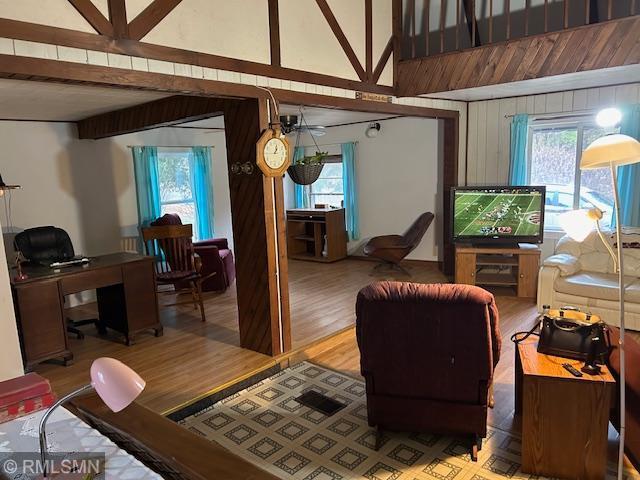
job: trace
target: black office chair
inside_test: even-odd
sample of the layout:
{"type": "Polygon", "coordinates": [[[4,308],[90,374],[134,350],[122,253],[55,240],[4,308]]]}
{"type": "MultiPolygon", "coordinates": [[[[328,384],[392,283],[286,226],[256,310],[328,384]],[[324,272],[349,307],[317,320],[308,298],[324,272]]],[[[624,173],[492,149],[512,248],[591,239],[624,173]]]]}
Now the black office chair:
{"type": "MultiPolygon", "coordinates": [[[[43,226],[41,227],[29,228],[17,234],[14,240],[14,246],[17,251],[21,252],[25,259],[30,262],[48,265],[57,261],[64,261],[73,258],[75,254],[71,240],[67,232],[60,228],[52,226],[43,226]]],[[[84,338],[84,334],[77,328],[84,325],[93,324],[97,326],[98,319],[93,319],[79,320],[75,321],[67,318],[67,331],[76,335],[78,339],[84,338]]]]}

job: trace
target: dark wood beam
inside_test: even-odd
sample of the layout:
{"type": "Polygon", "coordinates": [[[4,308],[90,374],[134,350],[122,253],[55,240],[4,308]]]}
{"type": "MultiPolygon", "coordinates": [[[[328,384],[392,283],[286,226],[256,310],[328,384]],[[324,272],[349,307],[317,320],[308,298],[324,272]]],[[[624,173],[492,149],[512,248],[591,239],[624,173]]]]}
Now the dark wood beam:
{"type": "Polygon", "coordinates": [[[401,51],[402,47],[402,0],[392,0],[392,26],[393,48],[393,78],[394,92],[397,88],[398,84],[398,65],[402,55],[401,51]]]}
{"type": "Polygon", "coordinates": [[[372,83],[377,83],[393,51],[393,42],[394,40],[393,35],[389,40],[372,74],[372,83]]]}
{"type": "Polygon", "coordinates": [[[367,78],[366,73],[356,55],[347,38],[334,15],[326,0],[316,0],[316,1],[326,20],[342,48],[361,81],[365,82],[367,78]]]}
{"type": "Polygon", "coordinates": [[[598,0],[589,0],[589,6],[588,4],[589,12],[589,24],[599,23],[600,19],[599,11],[598,4],[599,4],[598,0]]]}
{"type": "Polygon", "coordinates": [[[467,27],[469,34],[470,42],[472,46],[476,47],[481,45],[481,42],[478,30],[478,26],[476,17],[475,12],[475,0],[462,0],[465,14],[467,27]]]}
{"type": "Polygon", "coordinates": [[[373,9],[372,0],[365,0],[365,42],[366,62],[365,60],[366,77],[368,81],[372,81],[373,65],[373,9]]]}
{"type": "Polygon", "coordinates": [[[640,29],[640,16],[633,16],[546,34],[540,34],[470,49],[399,62],[397,96],[413,96],[500,84],[550,76],[636,64],[640,62],[640,46],[637,33],[640,29]]]}
{"type": "Polygon", "coordinates": [[[112,37],[114,33],[113,27],[109,20],[104,16],[90,0],[68,0],[73,6],[92,27],[101,35],[112,37]]]}
{"type": "Polygon", "coordinates": [[[199,79],[147,72],[140,72],[109,67],[81,64],[77,63],[9,55],[0,55],[0,77],[27,80],[94,85],[111,87],[207,96],[213,95],[218,96],[250,98],[266,98],[267,94],[263,91],[252,86],[226,82],[199,79]]]}
{"type": "Polygon", "coordinates": [[[393,94],[393,87],[363,83],[359,81],[299,70],[191,51],[125,39],[114,39],[99,35],[20,21],[0,18],[0,36],[4,37],[86,49],[186,64],[258,75],[307,83],[311,83],[352,90],[363,90],[375,93],[393,94]]]}
{"type": "Polygon", "coordinates": [[[230,173],[233,164],[250,162],[255,167],[251,174],[229,174],[229,184],[237,278],[236,285],[241,346],[269,355],[275,356],[288,349],[291,344],[289,323],[288,290],[280,288],[282,282],[286,282],[287,259],[278,253],[278,238],[283,238],[285,230],[284,219],[284,206],[280,192],[282,188],[282,178],[264,177],[256,165],[256,141],[269,122],[265,101],[254,100],[228,101],[224,112],[227,159],[230,173]]]}
{"type": "Polygon", "coordinates": [[[281,66],[280,34],[279,23],[279,0],[268,0],[269,21],[270,39],[270,53],[271,65],[276,66],[281,66]]]}
{"type": "Polygon", "coordinates": [[[203,97],[177,95],[90,117],[77,122],[78,135],[79,139],[96,139],[109,137],[204,119],[217,115],[225,109],[225,99],[214,97],[203,97]]]}
{"type": "Polygon", "coordinates": [[[155,0],[150,4],[137,16],[129,22],[128,27],[129,38],[133,40],[140,40],[150,32],[155,27],[172,11],[180,4],[182,0],[155,0]]]}
{"type": "Polygon", "coordinates": [[[383,102],[370,101],[313,94],[288,90],[275,89],[271,89],[274,95],[279,102],[285,104],[303,105],[311,107],[317,107],[346,110],[393,115],[422,117],[427,118],[451,119],[460,117],[458,111],[424,107],[420,107],[383,102]]]}
{"type": "Polygon", "coordinates": [[[453,275],[455,270],[455,253],[454,246],[451,242],[451,203],[450,189],[458,184],[459,146],[459,118],[444,119],[443,145],[444,143],[442,181],[443,191],[442,200],[443,224],[442,243],[443,247],[441,260],[443,263],[443,272],[447,275],[453,275]]]}
{"type": "Polygon", "coordinates": [[[125,0],[108,0],[108,5],[110,21],[113,26],[114,34],[114,38],[128,38],[128,25],[127,21],[125,0]]]}

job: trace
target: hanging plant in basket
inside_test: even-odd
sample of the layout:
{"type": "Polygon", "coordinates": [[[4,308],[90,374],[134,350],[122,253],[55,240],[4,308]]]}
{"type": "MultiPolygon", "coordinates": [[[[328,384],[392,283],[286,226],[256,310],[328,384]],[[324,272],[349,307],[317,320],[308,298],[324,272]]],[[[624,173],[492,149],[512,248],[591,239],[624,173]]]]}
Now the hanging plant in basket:
{"type": "MultiPolygon", "coordinates": [[[[321,152],[317,143],[313,135],[311,136],[317,152],[314,155],[306,156],[294,160],[292,164],[287,170],[291,178],[296,184],[305,185],[311,184],[317,180],[322,172],[324,159],[328,156],[328,152],[321,152]]],[[[308,131],[310,130],[301,108],[300,110],[300,123],[297,129],[296,142],[295,144],[296,150],[302,146],[301,141],[302,125],[308,131]]]]}
{"type": "Polygon", "coordinates": [[[314,155],[306,156],[295,161],[287,170],[292,180],[296,183],[302,185],[308,185],[316,181],[319,177],[322,171],[324,165],[323,160],[328,156],[328,152],[318,152],[314,155]]]}

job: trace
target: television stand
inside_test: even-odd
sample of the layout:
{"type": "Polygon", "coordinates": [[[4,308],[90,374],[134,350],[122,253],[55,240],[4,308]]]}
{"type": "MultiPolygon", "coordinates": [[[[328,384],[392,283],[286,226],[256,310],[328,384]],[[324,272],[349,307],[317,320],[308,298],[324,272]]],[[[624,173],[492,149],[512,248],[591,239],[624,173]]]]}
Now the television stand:
{"type": "Polygon", "coordinates": [[[529,244],[520,244],[516,246],[487,246],[465,245],[460,244],[455,247],[456,256],[455,283],[469,284],[483,286],[503,286],[515,288],[518,297],[535,299],[537,294],[537,283],[540,255],[540,249],[537,245],[529,244]]]}

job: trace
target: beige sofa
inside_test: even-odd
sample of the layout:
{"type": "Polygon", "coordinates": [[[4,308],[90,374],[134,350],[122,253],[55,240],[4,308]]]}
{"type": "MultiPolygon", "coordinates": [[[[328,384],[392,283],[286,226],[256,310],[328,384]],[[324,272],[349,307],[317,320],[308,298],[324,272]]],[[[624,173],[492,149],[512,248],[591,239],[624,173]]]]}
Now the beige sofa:
{"type": "MultiPolygon", "coordinates": [[[[614,264],[605,246],[594,230],[583,242],[577,242],[566,236],[560,239],[556,246],[555,254],[544,261],[540,270],[537,299],[539,312],[543,305],[549,305],[553,308],[570,305],[601,316],[606,323],[613,325],[619,325],[618,292],[618,276],[614,271],[614,264]]],[[[627,328],[640,331],[640,255],[640,249],[632,248],[623,248],[626,290],[625,295],[625,324],[627,328]]],[[[623,244],[640,241],[640,235],[623,235],[623,244]]],[[[614,238],[611,233],[605,231],[605,236],[613,247],[614,238]]]]}

